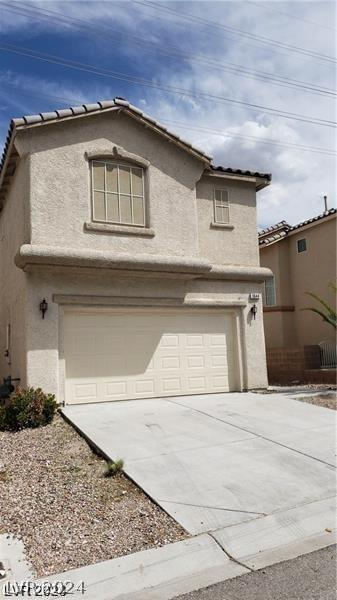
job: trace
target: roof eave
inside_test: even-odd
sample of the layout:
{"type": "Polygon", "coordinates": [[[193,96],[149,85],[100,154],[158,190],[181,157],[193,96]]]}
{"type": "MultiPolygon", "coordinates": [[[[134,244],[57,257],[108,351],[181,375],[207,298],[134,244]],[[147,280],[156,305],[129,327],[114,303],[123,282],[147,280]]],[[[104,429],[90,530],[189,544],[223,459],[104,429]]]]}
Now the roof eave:
{"type": "Polygon", "coordinates": [[[268,180],[264,178],[256,178],[257,183],[256,188],[256,190],[257,192],[267,187],[271,184],[271,180],[268,180]],[[257,182],[261,181],[260,182],[260,183],[257,182]]]}
{"type": "Polygon", "coordinates": [[[257,177],[256,175],[252,175],[235,173],[230,173],[223,171],[210,170],[205,173],[206,176],[225,179],[245,181],[251,183],[255,183],[256,191],[259,191],[266,187],[270,185],[271,180],[263,177],[257,177]]]}
{"type": "Polygon", "coordinates": [[[259,241],[259,248],[261,249],[268,248],[273,245],[286,239],[287,239],[287,235],[284,236],[279,238],[271,241],[266,242],[268,243],[262,242],[261,244],[259,241]]]}
{"type": "Polygon", "coordinates": [[[10,181],[12,174],[8,175],[8,169],[10,165],[13,160],[14,149],[15,153],[15,157],[14,161],[16,167],[16,163],[18,156],[19,156],[14,147],[15,137],[15,129],[12,125],[8,134],[6,154],[3,166],[0,172],[0,212],[2,211],[8,187],[6,181],[6,177],[10,181]]]}

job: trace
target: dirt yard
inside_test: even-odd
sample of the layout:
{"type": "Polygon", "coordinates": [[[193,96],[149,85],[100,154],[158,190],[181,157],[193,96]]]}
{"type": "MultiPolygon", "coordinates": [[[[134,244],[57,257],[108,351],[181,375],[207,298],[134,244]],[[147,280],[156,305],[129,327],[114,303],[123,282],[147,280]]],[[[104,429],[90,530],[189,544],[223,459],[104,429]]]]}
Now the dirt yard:
{"type": "Polygon", "coordinates": [[[27,429],[16,433],[0,432],[0,533],[9,532],[21,537],[25,545],[28,559],[38,576],[44,576],[180,540],[188,536],[185,531],[155,504],[134,484],[121,474],[111,478],[104,477],[106,462],[94,454],[84,440],[58,414],[51,425],[37,429],[27,429]]]}

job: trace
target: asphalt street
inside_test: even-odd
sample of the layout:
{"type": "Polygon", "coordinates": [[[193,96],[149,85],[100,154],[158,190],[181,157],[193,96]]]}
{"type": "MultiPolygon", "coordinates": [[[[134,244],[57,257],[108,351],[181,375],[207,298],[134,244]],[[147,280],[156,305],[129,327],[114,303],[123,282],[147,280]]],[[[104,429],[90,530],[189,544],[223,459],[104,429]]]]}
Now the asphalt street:
{"type": "Polygon", "coordinates": [[[175,600],[336,600],[337,596],[336,557],[336,546],[331,546],[306,555],[253,572],[179,597],[175,600]]]}

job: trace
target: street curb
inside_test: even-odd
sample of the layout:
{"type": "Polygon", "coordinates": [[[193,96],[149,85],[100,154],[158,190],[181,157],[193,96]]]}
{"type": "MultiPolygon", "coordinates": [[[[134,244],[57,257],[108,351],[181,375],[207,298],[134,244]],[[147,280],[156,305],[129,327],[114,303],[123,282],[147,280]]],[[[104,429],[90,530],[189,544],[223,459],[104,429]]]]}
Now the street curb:
{"type": "MultiPolygon", "coordinates": [[[[76,600],[169,600],[177,596],[250,572],[244,567],[229,559],[213,538],[206,533],[201,535],[155,549],[147,550],[80,568],[34,581],[34,584],[65,582],[70,582],[74,584],[70,598],[76,600]],[[76,589],[83,580],[83,589],[76,589]]],[[[30,598],[42,597],[33,588],[30,593],[30,598]]]]}

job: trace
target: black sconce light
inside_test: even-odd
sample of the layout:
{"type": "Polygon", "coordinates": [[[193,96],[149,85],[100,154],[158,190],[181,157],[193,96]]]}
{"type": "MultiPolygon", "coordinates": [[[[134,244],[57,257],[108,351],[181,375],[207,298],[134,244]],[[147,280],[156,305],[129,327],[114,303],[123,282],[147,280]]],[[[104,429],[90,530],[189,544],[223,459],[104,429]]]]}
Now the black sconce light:
{"type": "Polygon", "coordinates": [[[43,298],[43,299],[40,303],[39,307],[42,314],[42,318],[44,319],[45,314],[48,308],[48,304],[45,298],[43,298]]]}
{"type": "Polygon", "coordinates": [[[256,303],[255,305],[254,303],[250,310],[251,314],[252,313],[254,320],[256,319],[257,309],[256,303]]]}

